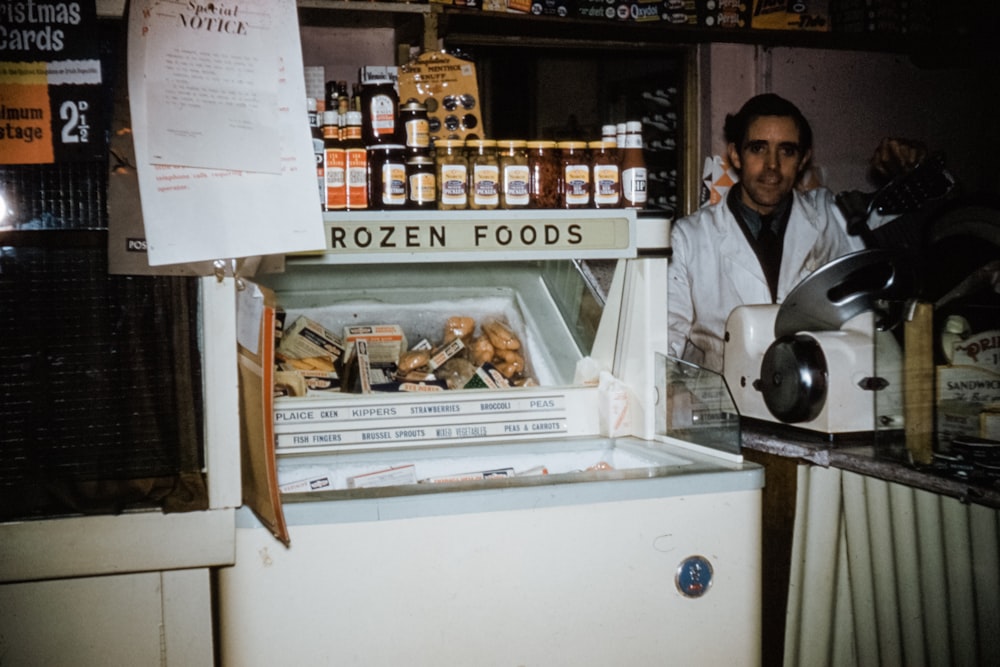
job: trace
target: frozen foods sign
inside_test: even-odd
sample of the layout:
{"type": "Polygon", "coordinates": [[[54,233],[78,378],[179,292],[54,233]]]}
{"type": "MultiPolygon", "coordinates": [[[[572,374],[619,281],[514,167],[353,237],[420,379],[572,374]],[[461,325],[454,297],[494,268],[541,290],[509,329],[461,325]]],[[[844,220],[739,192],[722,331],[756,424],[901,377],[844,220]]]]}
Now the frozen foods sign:
{"type": "Polygon", "coordinates": [[[612,251],[615,256],[633,256],[633,220],[628,215],[595,217],[521,216],[496,215],[477,219],[469,214],[457,217],[439,214],[432,218],[367,215],[358,215],[343,219],[326,219],[327,254],[393,254],[474,252],[547,253],[604,250],[612,251]]]}

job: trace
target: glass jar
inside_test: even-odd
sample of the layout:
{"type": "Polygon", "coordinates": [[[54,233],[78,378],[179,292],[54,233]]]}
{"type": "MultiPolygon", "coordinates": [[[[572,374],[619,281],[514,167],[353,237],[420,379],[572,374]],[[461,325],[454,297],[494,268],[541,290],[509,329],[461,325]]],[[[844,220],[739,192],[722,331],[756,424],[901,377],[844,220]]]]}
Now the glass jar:
{"type": "Polygon", "coordinates": [[[499,165],[496,150],[496,140],[479,139],[466,141],[466,151],[469,159],[470,179],[470,192],[469,209],[487,210],[496,209],[499,205],[499,165]]]}
{"type": "Polygon", "coordinates": [[[400,107],[399,116],[405,140],[405,146],[409,155],[424,155],[428,153],[430,144],[429,135],[429,124],[426,106],[415,99],[410,99],[400,107]]]}
{"type": "Polygon", "coordinates": [[[621,206],[621,191],[620,174],[615,139],[605,139],[600,141],[593,141],[588,144],[591,154],[591,164],[592,203],[593,207],[598,209],[617,208],[621,206]]]}
{"type": "Polygon", "coordinates": [[[530,201],[529,190],[530,178],[525,141],[519,140],[506,140],[497,142],[498,148],[498,158],[500,173],[500,206],[505,209],[526,208],[530,201]]]}
{"type": "Polygon", "coordinates": [[[405,147],[397,144],[383,144],[368,148],[368,182],[369,208],[374,210],[395,209],[404,208],[407,204],[407,182],[405,152],[405,147]]]}
{"type": "Polygon", "coordinates": [[[395,87],[384,68],[373,67],[375,71],[370,74],[372,78],[364,80],[361,89],[362,139],[367,146],[398,143],[397,121],[399,102],[395,87]]]}
{"type": "Polygon", "coordinates": [[[443,210],[457,210],[466,209],[468,204],[468,161],[464,152],[464,141],[459,139],[444,139],[435,142],[436,177],[438,193],[438,209],[443,210]]]}
{"type": "Polygon", "coordinates": [[[560,194],[560,208],[572,209],[589,208],[591,201],[590,174],[590,165],[586,150],[587,144],[582,141],[564,141],[557,144],[560,154],[560,166],[559,177],[561,181],[560,194]]]}
{"type": "Polygon", "coordinates": [[[407,186],[408,195],[407,202],[407,208],[414,209],[433,209],[437,207],[435,167],[435,161],[428,156],[418,156],[409,157],[406,164],[407,186]]]}
{"type": "Polygon", "coordinates": [[[527,141],[529,176],[529,207],[535,209],[544,209],[557,208],[559,203],[559,166],[557,155],[556,141],[527,141]]]}

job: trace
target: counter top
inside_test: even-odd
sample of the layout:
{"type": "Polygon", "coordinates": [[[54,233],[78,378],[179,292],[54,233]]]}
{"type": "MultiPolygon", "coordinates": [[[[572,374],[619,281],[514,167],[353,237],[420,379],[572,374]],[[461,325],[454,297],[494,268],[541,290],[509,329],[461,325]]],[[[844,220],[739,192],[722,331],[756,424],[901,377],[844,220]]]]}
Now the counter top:
{"type": "MultiPolygon", "coordinates": [[[[852,444],[832,442],[828,435],[745,418],[742,425],[742,444],[744,448],[792,459],[797,459],[825,467],[833,467],[955,498],[963,502],[977,504],[1000,509],[1000,483],[990,485],[978,484],[934,472],[918,469],[902,461],[879,453],[874,445],[862,444],[855,440],[852,444]]],[[[588,260],[583,263],[584,273],[596,291],[603,297],[609,288],[616,260],[588,260]]]]}
{"type": "Polygon", "coordinates": [[[874,445],[834,444],[823,434],[812,434],[799,430],[793,431],[776,424],[772,425],[755,420],[746,420],[742,426],[742,447],[788,458],[798,459],[820,466],[837,468],[956,498],[962,502],[982,505],[993,508],[1000,508],[1000,485],[995,484],[991,486],[973,483],[916,468],[903,462],[879,455],[874,445]]]}

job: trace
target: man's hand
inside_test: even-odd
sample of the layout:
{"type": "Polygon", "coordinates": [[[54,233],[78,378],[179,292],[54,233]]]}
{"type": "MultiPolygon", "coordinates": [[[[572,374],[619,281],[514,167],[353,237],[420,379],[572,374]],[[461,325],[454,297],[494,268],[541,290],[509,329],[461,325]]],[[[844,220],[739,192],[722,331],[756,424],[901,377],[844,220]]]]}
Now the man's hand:
{"type": "Polygon", "coordinates": [[[917,166],[927,154],[927,148],[922,142],[899,138],[884,138],[880,143],[870,161],[870,166],[874,176],[880,180],[887,181],[917,166]]]}

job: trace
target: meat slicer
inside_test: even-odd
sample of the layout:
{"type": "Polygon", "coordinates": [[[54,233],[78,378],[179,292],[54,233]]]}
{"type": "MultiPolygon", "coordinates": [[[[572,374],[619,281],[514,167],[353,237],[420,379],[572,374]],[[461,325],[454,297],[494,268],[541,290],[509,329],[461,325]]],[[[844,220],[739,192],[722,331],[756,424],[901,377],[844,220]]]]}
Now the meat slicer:
{"type": "Polygon", "coordinates": [[[784,424],[832,435],[873,432],[877,427],[902,427],[902,353],[891,329],[902,319],[905,302],[912,297],[915,278],[900,254],[882,249],[857,251],[826,264],[798,284],[780,305],[752,305],[736,307],[728,318],[725,336],[723,373],[741,417],[784,424]]]}

